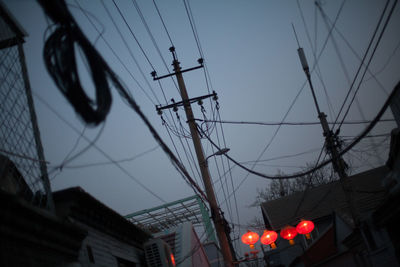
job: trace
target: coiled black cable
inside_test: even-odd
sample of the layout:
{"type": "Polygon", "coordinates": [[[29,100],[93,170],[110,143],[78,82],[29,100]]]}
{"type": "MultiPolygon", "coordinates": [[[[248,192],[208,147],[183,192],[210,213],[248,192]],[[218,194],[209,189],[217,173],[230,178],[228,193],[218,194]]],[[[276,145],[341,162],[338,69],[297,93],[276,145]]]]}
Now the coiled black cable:
{"type": "Polygon", "coordinates": [[[64,1],[56,0],[51,1],[47,0],[38,0],[48,16],[53,20],[56,25],[56,29],[45,42],[44,51],[44,59],[46,67],[52,78],[59,89],[71,104],[77,113],[86,123],[97,125],[105,119],[110,109],[112,101],[108,80],[113,75],[105,62],[83,33],[69,12],[64,1]],[[76,45],[81,48],[85,56],[89,66],[91,76],[94,83],[96,100],[89,98],[81,84],[77,70],[77,64],[75,56],[76,45]]]}

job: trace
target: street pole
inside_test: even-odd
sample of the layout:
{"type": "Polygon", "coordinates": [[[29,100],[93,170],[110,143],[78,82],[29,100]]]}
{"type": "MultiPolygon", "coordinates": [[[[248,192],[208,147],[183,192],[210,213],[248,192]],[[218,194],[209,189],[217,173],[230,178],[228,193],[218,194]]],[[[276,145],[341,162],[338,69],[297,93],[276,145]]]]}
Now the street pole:
{"type": "Polygon", "coordinates": [[[329,127],[326,117],[327,117],[325,113],[320,111],[320,110],[311,79],[309,68],[303,49],[299,47],[298,52],[301,63],[309,84],[317,111],[320,122],[323,130],[323,134],[325,138],[327,150],[331,156],[334,170],[339,176],[342,187],[343,188],[346,200],[349,206],[351,216],[355,226],[358,226],[359,218],[354,199],[352,196],[353,188],[352,184],[346,172],[347,165],[339,153],[337,143],[335,139],[335,136],[332,131],[329,127]]]}
{"type": "Polygon", "coordinates": [[[178,61],[175,53],[175,49],[171,46],[170,50],[173,55],[173,59],[174,75],[176,76],[182,100],[194,146],[204,184],[205,190],[209,203],[212,217],[216,230],[217,235],[220,245],[225,265],[229,267],[233,266],[233,259],[227,236],[225,232],[225,221],[222,214],[220,212],[212,185],[207,161],[205,157],[197,127],[195,122],[193,113],[188,95],[182,74],[182,72],[179,61],[178,61]]]}

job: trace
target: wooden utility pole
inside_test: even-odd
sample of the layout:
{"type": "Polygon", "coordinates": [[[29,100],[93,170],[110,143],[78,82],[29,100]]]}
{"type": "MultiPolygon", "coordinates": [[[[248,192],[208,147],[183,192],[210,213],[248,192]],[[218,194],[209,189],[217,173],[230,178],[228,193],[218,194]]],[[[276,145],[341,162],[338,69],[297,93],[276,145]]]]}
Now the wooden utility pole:
{"type": "MultiPolygon", "coordinates": [[[[156,73],[152,73],[154,80],[160,79],[174,75],[176,76],[182,100],[182,102],[160,108],[158,108],[159,111],[164,108],[168,108],[178,104],[183,105],[185,111],[197,158],[205,188],[205,190],[209,203],[212,217],[216,230],[225,264],[225,266],[233,266],[233,259],[227,236],[225,230],[225,221],[221,213],[217,203],[211,180],[207,162],[204,153],[191,106],[191,100],[188,95],[182,74],[184,72],[203,67],[202,63],[202,59],[199,60],[200,66],[184,70],[181,70],[180,64],[177,59],[174,47],[171,47],[170,50],[173,55],[173,61],[174,73],[160,77],[156,77],[156,73]]],[[[215,92],[213,95],[209,95],[195,99],[201,99],[215,95],[215,92]]]]}

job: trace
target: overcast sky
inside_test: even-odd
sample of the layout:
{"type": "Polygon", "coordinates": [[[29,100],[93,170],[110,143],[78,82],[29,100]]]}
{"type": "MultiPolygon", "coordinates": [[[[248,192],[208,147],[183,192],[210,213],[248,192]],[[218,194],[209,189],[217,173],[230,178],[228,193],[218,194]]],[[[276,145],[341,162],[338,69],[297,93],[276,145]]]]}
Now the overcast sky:
{"type": "MultiPolygon", "coordinates": [[[[334,121],[367,48],[386,1],[364,0],[345,1],[332,35],[321,52],[329,31],[321,14],[316,8],[313,1],[270,1],[265,0],[197,1],[189,1],[211,83],[209,89],[218,92],[221,120],[281,122],[299,91],[300,93],[284,121],[289,122],[316,122],[318,118],[308,85],[300,92],[305,79],[296,51],[298,47],[291,24],[295,26],[300,44],[304,49],[310,66],[314,65],[314,55],[321,55],[318,62],[320,75],[313,71],[312,78],[321,110],[328,114],[328,121],[334,121]],[[299,11],[303,12],[305,25],[299,11]]],[[[40,7],[34,0],[5,0],[6,5],[28,33],[24,47],[41,135],[53,191],[77,185],[122,215],[193,195],[193,191],[184,181],[154,140],[141,120],[120,98],[114,89],[112,107],[104,125],[94,128],[85,126],[50,78],[43,64],[43,42],[48,24],[40,7]],[[92,147],[61,168],[55,169],[69,156],[73,156],[89,144],[79,133],[92,140],[101,132],[95,145],[115,160],[124,160],[150,150],[147,154],[119,164],[133,177],[130,177],[113,164],[81,167],[88,164],[110,162],[99,151],[92,147]],[[75,128],[76,132],[49,109],[45,103],[53,108],[75,128]],[[157,197],[143,189],[135,180],[139,181],[153,192],[157,197]]],[[[146,115],[171,149],[175,151],[168,133],[155,109],[154,104],[165,104],[163,93],[168,101],[172,98],[180,100],[177,90],[169,78],[161,81],[162,89],[151,78],[150,73],[154,68],[160,76],[168,73],[143,24],[132,1],[116,1],[151,64],[147,61],[111,0],[104,0],[105,5],[116,23],[145,76],[145,80],[100,1],[78,1],[97,28],[104,31],[102,36],[111,46],[129,70],[129,74],[115,56],[78,6],[76,1],[68,0],[69,8],[83,30],[112,68],[124,82],[146,115]],[[132,79],[133,75],[143,89],[132,79]]],[[[276,174],[279,169],[286,173],[292,173],[316,160],[323,144],[321,126],[282,126],[269,146],[265,149],[277,130],[277,126],[223,124],[223,136],[219,123],[210,138],[231,149],[228,154],[240,162],[246,162],[308,152],[296,157],[260,162],[254,169],[267,174],[276,174]]],[[[353,103],[345,121],[372,120],[399,79],[400,9],[396,7],[357,95],[357,101],[353,103]]],[[[261,217],[260,209],[247,207],[254,201],[257,190],[268,186],[268,180],[247,173],[221,157],[217,157],[218,168],[213,158],[209,159],[210,169],[219,201],[229,221],[246,225],[255,216],[261,217]],[[223,175],[230,167],[232,174],[222,178],[222,190],[219,175],[223,175]],[[235,190],[239,217],[236,212],[232,183],[235,190]],[[229,206],[224,201],[229,194],[229,206]]],[[[199,51],[182,1],[159,1],[157,3],[183,68],[196,67],[199,51]]],[[[347,158],[356,172],[379,166],[387,160],[388,137],[373,138],[381,158],[376,156],[370,138],[363,140],[347,158]]],[[[170,71],[172,56],[168,50],[171,45],[152,1],[136,0],[170,71]]],[[[203,69],[184,74],[189,97],[194,97],[209,94],[203,69]]],[[[189,147],[194,152],[190,139],[170,133],[185,166],[201,185],[197,171],[190,168],[182,143],[191,160],[189,147]]],[[[320,1],[331,23],[338,14],[342,1],[320,1]]],[[[366,125],[343,125],[340,135],[347,138],[357,135],[366,125]]],[[[386,122],[377,124],[371,135],[388,134],[395,124],[386,122]]],[[[89,93],[93,96],[93,88],[84,65],[80,63],[81,78],[89,93]]],[[[163,115],[172,128],[178,121],[166,111],[163,115]]],[[[213,154],[209,141],[202,139],[206,156],[213,154]]],[[[209,101],[205,101],[206,116],[211,119],[214,115],[209,101]]],[[[194,103],[195,118],[203,119],[200,108],[194,103]]],[[[188,130],[184,113],[181,108],[178,112],[184,127],[188,130]]],[[[384,117],[392,119],[391,113],[387,112],[384,117]]]]}

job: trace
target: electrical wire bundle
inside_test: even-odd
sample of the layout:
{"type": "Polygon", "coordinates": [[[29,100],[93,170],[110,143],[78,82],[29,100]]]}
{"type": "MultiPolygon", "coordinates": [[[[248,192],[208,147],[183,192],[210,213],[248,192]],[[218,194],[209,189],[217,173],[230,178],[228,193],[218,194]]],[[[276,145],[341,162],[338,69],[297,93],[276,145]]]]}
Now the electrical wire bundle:
{"type": "Polygon", "coordinates": [[[68,10],[65,1],[55,1],[39,0],[47,16],[51,18],[56,25],[56,29],[45,42],[44,51],[44,58],[47,69],[60,90],[71,104],[75,110],[86,123],[97,125],[104,120],[110,110],[112,99],[109,86],[108,79],[111,79],[115,83],[116,78],[103,59],[85,36],[68,10]],[[77,70],[77,64],[75,56],[75,45],[79,46],[83,51],[88,63],[96,90],[96,100],[90,99],[82,87],[77,70]]]}

